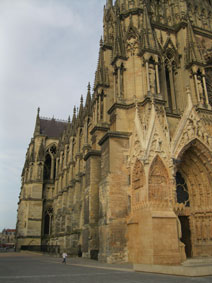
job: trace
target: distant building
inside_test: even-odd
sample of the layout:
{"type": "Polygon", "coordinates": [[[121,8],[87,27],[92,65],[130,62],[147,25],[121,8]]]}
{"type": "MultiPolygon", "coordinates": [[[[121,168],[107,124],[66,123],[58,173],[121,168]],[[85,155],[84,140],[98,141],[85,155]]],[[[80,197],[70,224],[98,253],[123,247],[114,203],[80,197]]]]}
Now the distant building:
{"type": "MultiPolygon", "coordinates": [[[[208,0],[168,0],[164,1],[156,0],[108,0],[104,9],[104,33],[100,43],[98,63],[93,92],[88,85],[86,102],[81,101],[79,111],[74,110],[72,121],[64,121],[42,118],[38,110],[34,134],[27,151],[22,177],[22,183],[18,210],[17,233],[17,247],[28,246],[55,245],[71,254],[94,258],[108,262],[130,262],[148,264],[179,264],[188,257],[212,256],[212,86],[212,2],[208,0]]],[[[86,61],[81,68],[86,68],[86,61]]]]}
{"type": "Polygon", "coordinates": [[[16,233],[16,229],[3,229],[3,230],[0,234],[0,246],[15,245],[15,239],[16,233]]]}

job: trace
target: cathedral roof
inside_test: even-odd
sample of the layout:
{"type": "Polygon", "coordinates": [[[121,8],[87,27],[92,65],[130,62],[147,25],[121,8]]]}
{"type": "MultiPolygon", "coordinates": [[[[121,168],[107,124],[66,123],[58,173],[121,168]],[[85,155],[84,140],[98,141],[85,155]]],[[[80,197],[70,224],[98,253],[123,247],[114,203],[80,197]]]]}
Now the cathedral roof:
{"type": "Polygon", "coordinates": [[[44,135],[50,138],[58,138],[62,135],[63,131],[67,128],[68,124],[68,121],[61,120],[57,120],[53,117],[52,119],[48,118],[40,117],[40,108],[38,108],[35,126],[34,134],[34,138],[35,136],[44,135]]]}
{"type": "Polygon", "coordinates": [[[59,138],[67,126],[68,124],[69,123],[65,121],[55,120],[54,118],[50,119],[44,118],[40,118],[40,134],[48,136],[50,138],[59,138]]]}

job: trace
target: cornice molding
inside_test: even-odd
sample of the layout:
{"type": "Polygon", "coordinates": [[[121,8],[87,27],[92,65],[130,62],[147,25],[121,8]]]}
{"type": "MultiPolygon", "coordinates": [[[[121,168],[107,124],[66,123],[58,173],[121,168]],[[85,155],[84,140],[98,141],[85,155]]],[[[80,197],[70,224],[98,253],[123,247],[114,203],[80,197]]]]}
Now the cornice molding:
{"type": "Polygon", "coordinates": [[[84,157],[84,159],[86,162],[89,158],[94,156],[95,157],[100,157],[101,155],[101,151],[99,150],[93,150],[89,151],[84,157]]]}
{"type": "Polygon", "coordinates": [[[129,138],[131,134],[132,133],[126,132],[112,132],[110,131],[106,133],[100,140],[98,144],[101,146],[102,146],[105,141],[110,138],[128,139],[129,139],[129,138]]]}
{"type": "Polygon", "coordinates": [[[105,132],[109,130],[109,127],[104,126],[106,127],[102,126],[94,126],[94,127],[90,132],[91,136],[92,135],[97,131],[101,131],[105,132]]]}

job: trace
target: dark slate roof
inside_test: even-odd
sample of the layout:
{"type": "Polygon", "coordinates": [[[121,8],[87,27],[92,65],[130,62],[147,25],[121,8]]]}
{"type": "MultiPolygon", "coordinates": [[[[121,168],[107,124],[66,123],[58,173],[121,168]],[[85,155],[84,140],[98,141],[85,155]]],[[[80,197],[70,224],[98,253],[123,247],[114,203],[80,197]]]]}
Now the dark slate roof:
{"type": "Polygon", "coordinates": [[[62,134],[66,127],[68,123],[69,122],[57,120],[53,119],[55,118],[50,119],[44,118],[40,118],[40,134],[45,135],[50,138],[59,138],[62,134]]]}

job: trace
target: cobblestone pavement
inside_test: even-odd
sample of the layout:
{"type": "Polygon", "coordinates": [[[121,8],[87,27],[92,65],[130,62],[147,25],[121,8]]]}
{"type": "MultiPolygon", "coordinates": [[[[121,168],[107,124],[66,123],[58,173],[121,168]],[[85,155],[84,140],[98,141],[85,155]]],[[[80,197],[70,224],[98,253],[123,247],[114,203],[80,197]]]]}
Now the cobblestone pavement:
{"type": "Polygon", "coordinates": [[[182,277],[144,273],[132,272],[132,265],[117,265],[103,264],[96,261],[74,258],[68,258],[66,265],[61,263],[62,260],[59,258],[36,254],[16,253],[0,253],[0,282],[3,283],[39,283],[86,283],[140,283],[138,282],[147,283],[155,283],[159,282],[168,283],[207,283],[212,282],[212,277],[197,277],[199,278],[182,277]]]}

